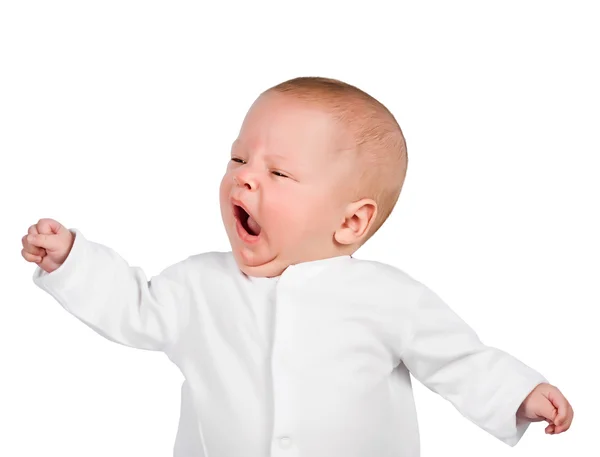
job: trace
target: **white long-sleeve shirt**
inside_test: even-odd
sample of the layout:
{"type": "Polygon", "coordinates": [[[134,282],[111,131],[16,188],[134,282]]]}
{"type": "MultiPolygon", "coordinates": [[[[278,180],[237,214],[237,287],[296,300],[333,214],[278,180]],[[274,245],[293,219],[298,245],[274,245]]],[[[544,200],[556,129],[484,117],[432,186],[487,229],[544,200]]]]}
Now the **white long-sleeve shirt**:
{"type": "Polygon", "coordinates": [[[290,265],[278,278],[248,277],[239,269],[231,252],[210,252],[193,255],[148,280],[141,268],[130,265],[112,249],[84,238],[79,229],[70,229],[76,238],[66,262],[50,274],[36,267],[34,283],[54,297],[66,310],[107,339],[131,347],[164,352],[183,374],[180,420],[173,457],[419,457],[419,434],[409,371],[420,382],[452,403],[463,416],[512,447],[519,441],[530,423],[517,423],[516,410],[533,388],[547,379],[512,356],[482,343],[474,332],[434,292],[399,269],[382,263],[342,256],[290,265]]]}

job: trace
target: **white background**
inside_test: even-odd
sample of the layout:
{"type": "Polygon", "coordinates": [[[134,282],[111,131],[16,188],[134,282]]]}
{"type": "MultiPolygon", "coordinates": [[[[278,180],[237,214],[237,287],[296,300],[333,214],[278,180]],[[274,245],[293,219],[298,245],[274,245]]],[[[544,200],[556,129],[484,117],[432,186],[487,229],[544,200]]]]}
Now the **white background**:
{"type": "Polygon", "coordinates": [[[600,35],[594,2],[369,1],[354,7],[345,2],[185,2],[113,0],[100,2],[66,1],[2,2],[0,9],[0,255],[1,306],[0,455],[15,457],[55,454],[63,456],[171,456],[179,414],[181,373],[163,354],[129,348],[107,341],[72,316],[30,280],[35,266],[21,258],[21,239],[30,225],[47,216],[82,231],[88,239],[111,246],[133,265],[142,266],[149,277],[193,253],[230,250],[218,207],[218,186],[244,114],[260,91],[286,79],[302,75],[331,76],[359,86],[384,103],[396,116],[406,136],[409,154],[408,176],[397,207],[383,229],[354,256],[394,264],[434,290],[474,328],[485,343],[502,348],[538,370],[565,393],[577,413],[571,430],[559,436],[544,435],[545,423],[533,424],[518,446],[512,449],[463,418],[450,404],[415,381],[423,457],[448,456],[600,456],[596,425],[600,403],[597,386],[599,285],[600,113],[598,50],[600,35]]]}

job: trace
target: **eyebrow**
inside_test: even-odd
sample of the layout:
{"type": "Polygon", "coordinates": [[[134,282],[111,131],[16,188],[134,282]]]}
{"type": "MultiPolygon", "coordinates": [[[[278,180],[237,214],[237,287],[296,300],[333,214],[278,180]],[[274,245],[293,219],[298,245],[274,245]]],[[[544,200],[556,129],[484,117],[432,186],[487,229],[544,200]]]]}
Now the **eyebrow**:
{"type": "Polygon", "coordinates": [[[279,154],[266,154],[265,157],[268,158],[275,158],[280,159],[285,161],[289,161],[290,160],[289,157],[284,156],[279,154]]]}

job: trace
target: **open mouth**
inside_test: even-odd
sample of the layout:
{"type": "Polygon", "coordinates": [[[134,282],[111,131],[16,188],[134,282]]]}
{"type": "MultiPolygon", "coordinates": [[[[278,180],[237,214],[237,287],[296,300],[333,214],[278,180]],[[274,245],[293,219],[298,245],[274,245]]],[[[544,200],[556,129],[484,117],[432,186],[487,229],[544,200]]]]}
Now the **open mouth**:
{"type": "Polygon", "coordinates": [[[261,233],[261,228],[251,216],[241,207],[237,205],[234,205],[234,209],[235,217],[239,219],[241,224],[243,228],[249,235],[253,236],[257,236],[261,233]]]}

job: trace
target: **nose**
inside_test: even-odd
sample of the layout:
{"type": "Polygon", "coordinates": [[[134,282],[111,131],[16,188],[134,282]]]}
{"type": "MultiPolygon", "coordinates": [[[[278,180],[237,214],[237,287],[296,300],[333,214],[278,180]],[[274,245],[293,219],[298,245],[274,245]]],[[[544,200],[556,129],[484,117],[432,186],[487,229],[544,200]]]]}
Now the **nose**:
{"type": "Polygon", "coordinates": [[[250,190],[256,190],[258,186],[258,183],[255,177],[252,173],[248,168],[244,169],[239,168],[233,176],[234,183],[238,186],[243,186],[250,190]]]}

